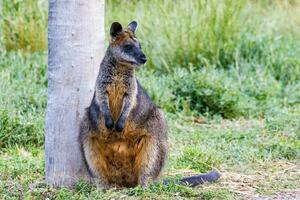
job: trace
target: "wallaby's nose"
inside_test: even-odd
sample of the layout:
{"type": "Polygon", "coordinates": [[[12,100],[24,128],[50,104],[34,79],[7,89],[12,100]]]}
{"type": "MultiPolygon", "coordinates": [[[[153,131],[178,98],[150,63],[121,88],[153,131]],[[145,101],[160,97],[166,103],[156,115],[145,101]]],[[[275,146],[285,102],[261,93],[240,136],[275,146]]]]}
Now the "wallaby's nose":
{"type": "Polygon", "coordinates": [[[142,54],[140,58],[142,64],[145,64],[147,60],[146,56],[143,54],[142,54]]]}

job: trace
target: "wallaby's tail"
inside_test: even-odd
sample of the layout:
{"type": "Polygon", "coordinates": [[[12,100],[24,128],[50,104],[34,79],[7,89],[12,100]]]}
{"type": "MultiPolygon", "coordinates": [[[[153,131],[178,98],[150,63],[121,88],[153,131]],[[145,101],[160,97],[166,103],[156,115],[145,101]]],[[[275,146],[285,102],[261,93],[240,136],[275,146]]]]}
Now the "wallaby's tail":
{"type": "MultiPolygon", "coordinates": [[[[202,184],[206,182],[212,182],[218,180],[221,176],[221,174],[217,171],[211,171],[211,172],[204,174],[197,175],[183,178],[178,182],[179,184],[186,185],[193,187],[197,186],[198,185],[202,184]]],[[[169,184],[170,181],[166,180],[164,183],[165,185],[169,184]]]]}
{"type": "Polygon", "coordinates": [[[205,182],[211,182],[215,181],[219,179],[221,175],[218,171],[211,171],[211,172],[204,174],[197,175],[184,178],[179,181],[180,184],[188,185],[192,187],[194,187],[198,185],[203,184],[205,182]]]}

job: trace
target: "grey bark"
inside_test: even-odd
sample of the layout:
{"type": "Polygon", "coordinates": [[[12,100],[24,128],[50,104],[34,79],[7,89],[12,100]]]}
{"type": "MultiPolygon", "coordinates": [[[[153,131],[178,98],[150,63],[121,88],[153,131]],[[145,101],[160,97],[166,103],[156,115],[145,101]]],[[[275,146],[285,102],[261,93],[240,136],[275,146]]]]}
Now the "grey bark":
{"type": "Polygon", "coordinates": [[[49,0],[48,41],[48,100],[46,116],[45,160],[46,182],[51,185],[58,186],[72,186],[81,178],[89,180],[90,178],[84,164],[78,141],[78,133],[80,120],[83,115],[84,108],[88,106],[92,98],[96,78],[102,57],[104,53],[104,0],[49,0]]]}

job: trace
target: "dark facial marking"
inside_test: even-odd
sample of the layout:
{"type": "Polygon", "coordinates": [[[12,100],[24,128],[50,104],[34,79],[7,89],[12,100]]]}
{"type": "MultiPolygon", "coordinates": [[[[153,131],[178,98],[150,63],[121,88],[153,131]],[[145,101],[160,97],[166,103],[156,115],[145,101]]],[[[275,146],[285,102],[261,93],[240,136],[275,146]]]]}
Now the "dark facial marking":
{"type": "Polygon", "coordinates": [[[134,47],[134,45],[130,44],[126,44],[126,46],[125,44],[123,48],[124,50],[124,51],[128,53],[132,51],[134,47]]]}

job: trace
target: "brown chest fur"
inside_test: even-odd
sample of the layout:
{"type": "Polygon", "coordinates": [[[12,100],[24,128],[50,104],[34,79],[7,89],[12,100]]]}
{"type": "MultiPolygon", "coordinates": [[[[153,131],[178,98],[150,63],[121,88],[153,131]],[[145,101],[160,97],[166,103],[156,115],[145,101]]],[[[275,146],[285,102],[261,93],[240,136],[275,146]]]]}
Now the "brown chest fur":
{"type": "Polygon", "coordinates": [[[127,122],[124,130],[120,133],[112,131],[106,130],[101,133],[97,133],[93,134],[88,138],[89,144],[92,148],[90,153],[94,155],[92,160],[97,169],[101,172],[105,182],[110,185],[114,185],[118,187],[132,187],[137,185],[143,164],[147,158],[147,154],[148,150],[152,145],[151,144],[152,141],[150,135],[144,130],[140,129],[134,125],[129,122],[127,122]]]}
{"type": "Polygon", "coordinates": [[[122,79],[121,79],[114,81],[114,82],[107,86],[108,97],[109,99],[109,104],[110,110],[114,120],[115,121],[117,120],[120,114],[122,108],[124,95],[127,89],[122,81],[122,79]]]}
{"type": "MultiPolygon", "coordinates": [[[[147,158],[147,153],[152,141],[150,135],[143,129],[136,126],[129,118],[126,122],[125,127],[121,133],[116,131],[107,129],[104,124],[104,120],[101,121],[100,127],[101,133],[95,133],[90,135],[88,139],[88,146],[92,147],[89,153],[94,157],[92,161],[96,167],[101,173],[106,183],[110,185],[129,187],[137,185],[142,166],[147,158]]],[[[124,95],[126,91],[125,85],[124,85],[121,80],[114,82],[107,87],[107,90],[109,98],[109,106],[115,123],[120,114],[122,107],[124,95]]]]}

